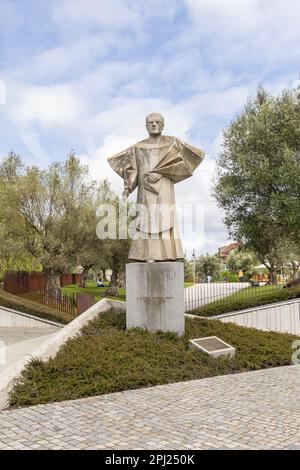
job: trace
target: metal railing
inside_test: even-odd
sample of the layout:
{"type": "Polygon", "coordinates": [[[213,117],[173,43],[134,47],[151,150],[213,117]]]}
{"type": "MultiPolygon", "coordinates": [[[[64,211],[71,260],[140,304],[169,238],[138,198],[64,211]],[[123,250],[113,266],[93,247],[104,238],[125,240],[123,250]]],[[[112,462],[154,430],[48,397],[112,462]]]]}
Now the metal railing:
{"type": "Polygon", "coordinates": [[[185,289],[185,311],[192,311],[203,307],[210,304],[213,304],[217,306],[222,303],[235,302],[243,301],[252,299],[254,300],[267,294],[274,290],[283,288],[283,284],[273,285],[268,285],[261,283],[239,282],[213,282],[209,283],[198,283],[185,289]]]}
{"type": "Polygon", "coordinates": [[[77,314],[77,297],[75,293],[67,294],[60,291],[49,291],[45,290],[44,291],[21,293],[20,296],[22,297],[40,304],[48,306],[50,308],[66,313],[74,318],[77,314]]]}
{"type": "MultiPolygon", "coordinates": [[[[3,290],[12,294],[46,306],[53,309],[63,312],[74,318],[77,315],[81,314],[95,303],[95,296],[91,294],[82,292],[72,292],[64,291],[59,288],[50,290],[46,288],[46,284],[45,279],[40,275],[43,273],[34,273],[34,275],[23,272],[17,273],[11,272],[6,274],[6,282],[4,283],[3,290]]],[[[68,276],[76,276],[74,275],[64,275],[66,279],[68,276]]]]}

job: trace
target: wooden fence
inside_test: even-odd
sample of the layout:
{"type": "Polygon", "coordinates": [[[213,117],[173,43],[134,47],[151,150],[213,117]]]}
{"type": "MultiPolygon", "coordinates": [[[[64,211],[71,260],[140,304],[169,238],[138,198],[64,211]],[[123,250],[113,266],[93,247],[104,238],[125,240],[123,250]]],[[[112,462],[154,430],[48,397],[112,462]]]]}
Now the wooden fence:
{"type": "MultiPolygon", "coordinates": [[[[31,272],[31,273],[24,271],[10,271],[5,273],[4,277],[3,288],[6,291],[16,295],[20,295],[26,293],[41,292],[46,290],[47,284],[47,279],[44,273],[40,272],[31,272]]],[[[73,284],[80,285],[82,275],[80,274],[65,273],[60,276],[61,283],[61,287],[73,284]]]]}
{"type": "MultiPolygon", "coordinates": [[[[4,278],[3,289],[7,292],[41,304],[68,314],[73,317],[80,314],[95,303],[95,299],[91,296],[87,296],[87,294],[67,293],[63,292],[59,289],[55,291],[47,291],[47,279],[44,273],[40,272],[31,272],[31,273],[22,271],[14,272],[12,271],[5,273],[4,278]]],[[[66,273],[61,275],[61,287],[68,285],[75,284],[80,285],[81,281],[81,274],[66,273]]]]}

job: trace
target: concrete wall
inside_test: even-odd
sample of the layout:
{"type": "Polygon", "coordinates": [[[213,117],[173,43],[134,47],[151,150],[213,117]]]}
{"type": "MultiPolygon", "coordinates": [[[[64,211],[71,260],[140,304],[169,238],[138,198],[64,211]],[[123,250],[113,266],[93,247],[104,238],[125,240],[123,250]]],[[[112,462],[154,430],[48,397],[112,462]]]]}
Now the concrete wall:
{"type": "Polygon", "coordinates": [[[49,324],[57,326],[63,326],[58,323],[45,319],[39,319],[29,314],[23,313],[10,309],[4,307],[0,307],[0,328],[12,327],[13,328],[24,328],[28,327],[30,328],[34,327],[41,328],[49,328],[49,324]]]}
{"type": "Polygon", "coordinates": [[[251,308],[239,311],[216,316],[209,318],[221,320],[223,323],[230,322],[247,327],[251,327],[266,331],[275,331],[285,333],[291,333],[296,335],[300,335],[300,299],[296,299],[294,300],[271,304],[254,308],[251,308]]]}

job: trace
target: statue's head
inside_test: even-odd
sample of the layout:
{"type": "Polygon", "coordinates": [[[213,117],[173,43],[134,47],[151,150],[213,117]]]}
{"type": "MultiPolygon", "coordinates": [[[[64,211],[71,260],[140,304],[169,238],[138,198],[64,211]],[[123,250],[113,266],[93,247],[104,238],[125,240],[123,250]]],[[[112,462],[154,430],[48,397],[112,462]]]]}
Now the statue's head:
{"type": "Polygon", "coordinates": [[[148,132],[150,136],[154,136],[159,135],[162,133],[164,126],[164,118],[161,114],[157,113],[152,113],[146,116],[146,127],[148,132]]]}

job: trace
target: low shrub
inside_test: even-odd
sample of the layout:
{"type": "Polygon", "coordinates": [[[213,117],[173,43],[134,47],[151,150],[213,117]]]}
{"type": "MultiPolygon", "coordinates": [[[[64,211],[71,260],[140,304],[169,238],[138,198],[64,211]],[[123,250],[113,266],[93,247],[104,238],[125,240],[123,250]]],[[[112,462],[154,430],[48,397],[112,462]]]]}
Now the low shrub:
{"type": "Polygon", "coordinates": [[[41,318],[50,320],[65,324],[71,321],[74,318],[69,314],[53,309],[47,306],[22,297],[17,296],[2,290],[0,290],[0,306],[10,308],[21,312],[30,314],[41,318]]]}
{"type": "Polygon", "coordinates": [[[192,314],[204,316],[212,316],[258,306],[292,299],[300,297],[300,286],[297,287],[281,289],[281,288],[259,291],[260,288],[257,288],[257,294],[252,296],[251,295],[239,296],[241,291],[232,295],[190,311],[192,314]]]}
{"type": "Polygon", "coordinates": [[[185,336],[179,337],[173,333],[152,333],[139,329],[125,330],[125,314],[111,310],[88,324],[76,338],[70,340],[61,348],[56,357],[44,362],[34,359],[25,369],[10,395],[10,405],[20,406],[74,399],[156,385],[248,371],[265,368],[291,364],[292,342],[297,338],[293,335],[261,331],[215,320],[201,319],[187,319],[185,336]],[[235,358],[211,358],[197,350],[188,348],[188,341],[192,338],[216,335],[236,348],[235,358]]]}
{"type": "Polygon", "coordinates": [[[238,275],[229,271],[223,271],[213,276],[213,281],[218,282],[218,281],[229,282],[239,282],[239,278],[238,275]]]}

